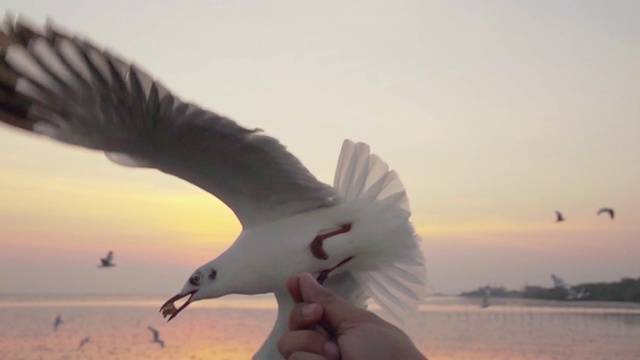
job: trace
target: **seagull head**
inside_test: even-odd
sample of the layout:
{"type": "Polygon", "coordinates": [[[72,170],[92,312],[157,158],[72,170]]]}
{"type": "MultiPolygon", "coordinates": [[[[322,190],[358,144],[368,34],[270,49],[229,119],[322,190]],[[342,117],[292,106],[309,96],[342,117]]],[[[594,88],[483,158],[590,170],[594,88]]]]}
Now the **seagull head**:
{"type": "Polygon", "coordinates": [[[215,260],[198,268],[189,278],[185,283],[181,291],[177,294],[166,301],[162,306],[160,310],[164,317],[169,316],[168,321],[172,320],[175,317],[191,303],[198,300],[210,298],[214,298],[222,296],[216,283],[217,271],[214,264],[215,260]],[[188,298],[180,307],[176,308],[174,303],[184,298],[188,298]]]}

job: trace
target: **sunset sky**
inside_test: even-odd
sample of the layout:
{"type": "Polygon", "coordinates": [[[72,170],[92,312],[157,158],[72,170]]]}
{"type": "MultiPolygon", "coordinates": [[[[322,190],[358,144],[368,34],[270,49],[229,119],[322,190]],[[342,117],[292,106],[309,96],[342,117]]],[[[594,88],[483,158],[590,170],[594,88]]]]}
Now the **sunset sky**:
{"type": "MultiPolygon", "coordinates": [[[[408,190],[415,225],[423,239],[431,292],[456,293],[488,284],[517,289],[527,284],[551,286],[551,272],[572,283],[640,277],[640,23],[640,2],[634,1],[340,1],[123,1],[97,2],[66,0],[37,4],[22,0],[0,0],[0,10],[11,10],[41,24],[48,17],[65,28],[80,33],[140,65],[178,95],[276,137],[320,179],[331,184],[342,140],[348,138],[366,143],[398,172],[408,190]],[[615,222],[595,213],[603,205],[617,210],[615,222]],[[554,210],[562,210],[568,221],[556,225],[554,210]]],[[[190,184],[157,171],[124,168],[109,162],[103,154],[56,143],[0,125],[0,292],[176,293],[193,269],[218,255],[235,239],[241,228],[231,211],[214,197],[190,184]],[[104,270],[95,267],[108,250],[114,250],[117,267],[104,270]]]]}

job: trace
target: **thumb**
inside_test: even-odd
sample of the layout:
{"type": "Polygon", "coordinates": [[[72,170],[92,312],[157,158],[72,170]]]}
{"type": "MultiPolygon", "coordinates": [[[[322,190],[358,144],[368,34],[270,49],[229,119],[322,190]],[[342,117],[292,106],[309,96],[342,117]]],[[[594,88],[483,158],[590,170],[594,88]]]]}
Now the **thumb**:
{"type": "Polygon", "coordinates": [[[322,306],[323,310],[323,322],[333,330],[338,330],[344,324],[358,322],[366,322],[373,321],[372,314],[349,303],[335,294],[330,290],[320,285],[312,275],[308,273],[304,273],[300,275],[299,285],[301,296],[304,302],[311,303],[316,303],[322,306]]]}

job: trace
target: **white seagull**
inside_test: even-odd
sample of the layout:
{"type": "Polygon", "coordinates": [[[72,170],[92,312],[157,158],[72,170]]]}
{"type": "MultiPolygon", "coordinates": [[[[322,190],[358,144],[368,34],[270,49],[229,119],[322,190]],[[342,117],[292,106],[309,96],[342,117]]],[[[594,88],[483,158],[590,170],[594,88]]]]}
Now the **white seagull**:
{"type": "Polygon", "coordinates": [[[109,251],[106,257],[105,258],[101,258],[101,265],[100,263],[99,267],[112,267],[116,265],[113,262],[114,254],[113,256],[113,251],[109,251]]]}
{"type": "Polygon", "coordinates": [[[552,274],[551,277],[554,283],[554,288],[558,288],[563,289],[567,291],[567,295],[566,300],[579,300],[586,297],[586,296],[590,295],[588,291],[584,288],[581,288],[578,290],[572,285],[564,281],[565,280],[554,274],[552,274]]]}
{"type": "Polygon", "coordinates": [[[216,298],[229,294],[251,294],[274,293],[278,304],[277,319],[270,333],[253,359],[281,359],[276,343],[287,327],[289,314],[294,304],[286,289],[286,278],[294,273],[311,272],[320,281],[353,303],[364,307],[367,300],[372,298],[396,324],[416,310],[425,292],[426,272],[419,238],[411,224],[408,198],[399,177],[364,144],[345,141],[340,154],[333,187],[319,181],[275,139],[256,129],[246,129],[229,119],[178,98],[143,71],[80,37],[65,34],[49,23],[39,31],[19,20],[8,19],[0,33],[0,121],[69,144],[104,152],[111,162],[130,167],[154,168],[181,178],[209,192],[228,205],[238,218],[243,228],[235,242],[221,255],[197,268],[178,293],[161,307],[162,314],[172,319],[194,301],[216,298]],[[178,309],[173,303],[182,298],[188,298],[178,309]]]}

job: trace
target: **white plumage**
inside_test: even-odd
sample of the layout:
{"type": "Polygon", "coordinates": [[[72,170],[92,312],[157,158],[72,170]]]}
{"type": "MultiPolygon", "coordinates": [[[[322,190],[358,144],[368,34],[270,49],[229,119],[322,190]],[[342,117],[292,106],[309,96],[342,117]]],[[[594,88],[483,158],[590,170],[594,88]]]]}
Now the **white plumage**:
{"type": "Polygon", "coordinates": [[[49,24],[42,33],[31,29],[22,22],[9,20],[0,33],[0,121],[70,144],[104,152],[109,160],[124,166],[154,168],[179,177],[215,195],[233,210],[244,228],[236,240],[221,256],[197,268],[179,293],[162,306],[161,311],[172,319],[193,301],[235,293],[242,294],[274,293],[279,306],[276,324],[254,359],[281,359],[275,344],[285,330],[292,302],[286,291],[284,280],[293,273],[312,272],[329,287],[358,306],[365,306],[369,298],[381,307],[392,321],[399,322],[416,309],[424,293],[426,273],[418,236],[410,222],[409,201],[399,177],[364,144],[345,140],[339,159],[333,187],[319,181],[275,139],[257,130],[245,129],[229,119],[179,99],[144,72],[82,39],[62,33],[49,24]],[[176,300],[189,296],[179,310],[173,305],[176,300]]]}

